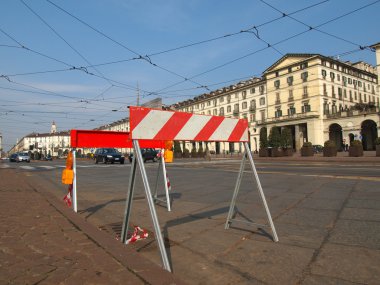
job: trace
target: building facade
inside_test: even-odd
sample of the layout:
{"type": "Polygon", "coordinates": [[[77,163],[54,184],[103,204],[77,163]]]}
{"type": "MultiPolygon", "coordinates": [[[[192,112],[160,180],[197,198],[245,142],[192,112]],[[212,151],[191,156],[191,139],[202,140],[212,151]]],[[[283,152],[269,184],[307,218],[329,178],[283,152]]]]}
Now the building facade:
{"type": "MultiPolygon", "coordinates": [[[[364,149],[369,150],[374,149],[374,139],[379,136],[380,119],[379,114],[379,97],[378,76],[374,67],[364,62],[351,63],[317,54],[287,54],[264,71],[262,78],[255,78],[199,96],[189,100],[175,104],[173,108],[179,111],[210,115],[218,115],[248,119],[251,150],[258,151],[260,146],[259,137],[260,131],[269,134],[272,128],[290,129],[293,140],[293,149],[299,150],[305,142],[311,142],[315,145],[323,145],[326,140],[334,140],[339,149],[355,139],[362,140],[364,149]]],[[[217,153],[241,151],[241,147],[234,144],[213,143],[208,147],[217,153]]],[[[187,148],[196,147],[196,144],[191,145],[187,142],[187,148]]]]}

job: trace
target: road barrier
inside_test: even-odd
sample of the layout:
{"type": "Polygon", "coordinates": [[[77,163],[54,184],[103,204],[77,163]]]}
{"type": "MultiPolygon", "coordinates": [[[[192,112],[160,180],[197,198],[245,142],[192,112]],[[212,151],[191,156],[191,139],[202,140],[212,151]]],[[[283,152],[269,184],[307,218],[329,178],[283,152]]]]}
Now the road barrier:
{"type": "MultiPolygon", "coordinates": [[[[233,219],[236,201],[244,171],[246,160],[248,157],[253,173],[253,177],[257,184],[257,188],[266,213],[268,222],[273,234],[273,240],[277,242],[278,238],[265,197],[254,163],[253,158],[248,143],[248,123],[246,119],[237,119],[214,116],[209,116],[180,112],[158,110],[141,107],[136,107],[130,106],[130,125],[131,129],[130,138],[136,153],[136,159],[133,160],[129,183],[122,233],[122,241],[126,242],[126,229],[128,229],[136,175],[136,168],[138,163],[143,182],[146,196],[152,219],[156,238],[159,248],[164,268],[169,271],[171,270],[160,228],[152,194],[148,180],[140,149],[140,142],[145,140],[162,141],[174,140],[183,141],[195,141],[212,142],[216,141],[237,142],[243,142],[245,150],[241,164],[239,173],[233,194],[225,227],[227,230],[233,221],[242,222],[242,221],[233,219]]],[[[246,223],[257,225],[259,224],[244,221],[246,223]]]]}

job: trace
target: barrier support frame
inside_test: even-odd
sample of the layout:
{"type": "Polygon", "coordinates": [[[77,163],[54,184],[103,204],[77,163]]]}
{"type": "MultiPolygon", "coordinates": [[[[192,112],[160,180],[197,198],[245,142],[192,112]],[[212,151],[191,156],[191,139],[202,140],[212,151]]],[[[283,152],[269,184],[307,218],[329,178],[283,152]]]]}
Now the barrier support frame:
{"type": "Polygon", "coordinates": [[[133,162],[128,191],[127,198],[127,203],[125,211],[123,226],[122,231],[122,242],[125,243],[128,229],[133,197],[134,192],[134,188],[136,180],[136,167],[138,163],[144,186],[145,194],[148,204],[153,223],[155,236],[158,244],[163,264],[165,270],[171,272],[171,269],[162,235],[156,211],[154,201],[150,187],[142,156],[138,140],[132,140],[133,146],[135,151],[135,155],[133,159],[133,162]]]}
{"type": "Polygon", "coordinates": [[[268,227],[268,225],[263,225],[246,221],[236,220],[238,219],[233,219],[233,215],[235,210],[236,200],[239,192],[247,158],[248,157],[253,174],[253,178],[256,182],[258,191],[264,208],[267,216],[268,223],[273,235],[273,241],[278,242],[279,240],[277,234],[266,200],[257,172],[254,162],[253,157],[247,142],[243,143],[245,149],[241,163],[240,168],[234,191],[231,201],[229,210],[225,226],[225,229],[228,229],[230,225],[233,221],[240,222],[248,223],[248,224],[261,226],[268,227]]]}
{"type": "Polygon", "coordinates": [[[161,150],[161,153],[157,174],[155,186],[154,193],[153,197],[155,201],[163,202],[164,203],[166,202],[167,205],[167,209],[170,213],[171,210],[170,197],[168,186],[167,176],[165,159],[164,158],[164,149],[161,150]],[[166,201],[165,200],[158,198],[157,190],[159,177],[160,171],[161,166],[162,166],[163,176],[164,180],[165,188],[166,201]]]}

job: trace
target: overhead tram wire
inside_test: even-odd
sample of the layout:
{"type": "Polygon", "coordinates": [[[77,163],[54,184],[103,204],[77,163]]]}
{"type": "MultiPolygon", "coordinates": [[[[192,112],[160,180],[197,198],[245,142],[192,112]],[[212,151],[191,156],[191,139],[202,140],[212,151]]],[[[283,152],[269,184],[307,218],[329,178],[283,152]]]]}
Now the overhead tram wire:
{"type": "MultiPolygon", "coordinates": [[[[334,38],[359,47],[363,47],[362,46],[358,44],[348,40],[324,31],[319,29],[318,28],[332,22],[333,20],[327,22],[317,26],[313,27],[304,22],[299,20],[284,12],[280,10],[271,4],[270,4],[264,0],[258,0],[274,10],[282,14],[284,16],[282,17],[287,17],[307,27],[312,30],[315,30],[321,33],[329,36],[334,38]]],[[[360,10],[368,7],[375,4],[380,1],[380,0],[378,0],[355,10],[345,14],[345,16],[351,14],[360,10]]],[[[341,15],[339,18],[334,19],[334,21],[342,17],[341,15]]]]}
{"type": "MultiPolygon", "coordinates": [[[[281,16],[265,22],[261,24],[232,33],[201,41],[184,45],[177,47],[149,54],[146,56],[150,57],[186,48],[202,44],[214,41],[241,34],[246,33],[256,28],[258,28],[274,22],[284,18],[281,16]]],[[[60,10],[79,21],[83,24],[96,31],[101,33],[103,32],[97,30],[85,22],[75,16],[61,7],[57,5],[53,2],[49,0],[45,0],[50,3],[60,10]]],[[[101,66],[115,64],[135,60],[141,58],[132,58],[115,61],[102,63],[86,66],[86,68],[96,66],[101,66]]],[[[331,0],[325,0],[308,6],[290,13],[288,14],[291,15],[296,14],[330,1],[331,0]]],[[[108,35],[103,35],[106,37],[108,35]]]]}
{"type": "MultiPolygon", "coordinates": [[[[253,55],[263,51],[270,48],[269,46],[262,48],[229,61],[198,74],[194,75],[190,77],[192,79],[198,77],[216,70],[253,55]]],[[[323,26],[336,20],[345,17],[361,10],[379,2],[380,0],[376,1],[358,8],[354,10],[334,18],[320,24],[316,26],[317,28],[323,26]]],[[[292,39],[300,36],[313,30],[314,27],[306,30],[293,35],[279,41],[270,46],[276,46],[292,39]]],[[[183,83],[183,81],[178,82],[165,87],[155,92],[151,93],[156,95],[161,93],[160,92],[183,83]]],[[[363,50],[368,49],[368,47],[364,45],[360,45],[354,44],[359,47],[363,50]]],[[[146,95],[151,97],[151,94],[146,95]]]]}
{"type": "MultiPolygon", "coordinates": [[[[86,70],[82,67],[75,67],[75,65],[70,64],[58,59],[42,53],[32,49],[24,45],[2,29],[0,27],[0,32],[1,32],[13,41],[19,45],[19,47],[18,48],[31,52],[38,55],[49,59],[65,65],[69,67],[67,71],[71,70],[82,71],[86,70]]],[[[113,80],[112,79],[93,74],[91,74],[87,72],[86,74],[90,75],[109,81],[113,82],[115,87],[123,88],[127,90],[130,90],[135,91],[136,87],[127,84],[119,81],[113,80]]],[[[32,72],[28,74],[3,75],[0,75],[0,77],[10,76],[25,75],[31,75],[40,73],[44,73],[46,71],[35,71],[37,72],[32,72]]],[[[51,72],[55,72],[53,71],[48,71],[51,72]]]]}
{"type": "MultiPolygon", "coordinates": [[[[25,0],[18,0],[25,6],[38,18],[57,36],[62,40],[78,55],[83,59],[86,63],[91,65],[91,63],[76,49],[62,36],[50,25],[36,12],[28,5],[23,1],[25,0]]],[[[96,68],[93,69],[99,74],[104,77],[104,75],[96,68]]],[[[112,84],[109,80],[105,79],[111,84],[112,84]]]]}
{"type": "Polygon", "coordinates": [[[45,0],[49,3],[66,14],[72,17],[84,25],[101,35],[116,44],[134,54],[138,57],[136,58],[147,62],[151,65],[183,79],[186,81],[192,82],[192,83],[200,86],[208,90],[207,86],[204,85],[194,81],[176,72],[172,71],[157,64],[152,62],[148,54],[144,56],[133,50],[125,45],[114,39],[82,20],[75,16],[71,13],[62,8],[53,2],[49,0],[45,0]]]}

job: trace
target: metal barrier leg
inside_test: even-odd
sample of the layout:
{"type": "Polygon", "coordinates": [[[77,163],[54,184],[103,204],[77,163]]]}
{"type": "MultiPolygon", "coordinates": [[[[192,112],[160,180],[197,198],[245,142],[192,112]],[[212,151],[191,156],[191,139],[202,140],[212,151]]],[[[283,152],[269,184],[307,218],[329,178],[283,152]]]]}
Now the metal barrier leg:
{"type": "Polygon", "coordinates": [[[160,251],[163,264],[164,268],[171,273],[171,270],[167,255],[167,254],[162,236],[160,227],[156,211],[154,205],[154,203],[148,180],[139,145],[139,143],[137,140],[133,140],[133,144],[136,154],[135,156],[137,159],[142,177],[143,182],[146,195],[155,231],[156,239],[159,246],[160,251]]]}
{"type": "Polygon", "coordinates": [[[158,192],[157,188],[158,190],[158,182],[160,173],[161,163],[162,163],[160,159],[159,162],[159,164],[157,174],[155,186],[154,193],[154,197],[156,200],[158,196],[157,192],[158,192]]]}
{"type": "Polygon", "coordinates": [[[126,199],[126,203],[124,215],[124,219],[122,227],[121,238],[122,243],[125,243],[127,239],[127,233],[129,225],[129,220],[131,211],[134,192],[135,181],[136,177],[136,156],[134,156],[132,160],[131,170],[129,182],[127,195],[126,199]]]}
{"type": "Polygon", "coordinates": [[[233,216],[236,202],[236,200],[240,187],[244,171],[245,167],[246,159],[246,151],[245,151],[241,162],[240,169],[236,183],[232,199],[231,200],[229,211],[225,226],[225,229],[228,229],[230,225],[232,217],[233,216]]]}
{"type": "Polygon", "coordinates": [[[163,173],[165,188],[165,192],[166,196],[167,206],[168,211],[171,211],[170,198],[168,186],[167,175],[166,169],[166,165],[164,157],[164,153],[163,152],[161,157],[162,163],[163,173]]]}
{"type": "Polygon", "coordinates": [[[73,209],[77,214],[77,183],[76,176],[77,178],[76,171],[77,173],[76,164],[76,153],[75,148],[72,152],[73,158],[73,188],[72,192],[73,198],[73,209]]]}
{"type": "Polygon", "coordinates": [[[273,238],[275,242],[279,241],[274,225],[265,197],[259,178],[255,167],[251,151],[250,152],[249,146],[247,142],[244,143],[245,148],[245,152],[247,153],[251,166],[258,188],[259,193],[264,207],[267,215],[268,222],[271,228],[273,234],[273,238]]]}

